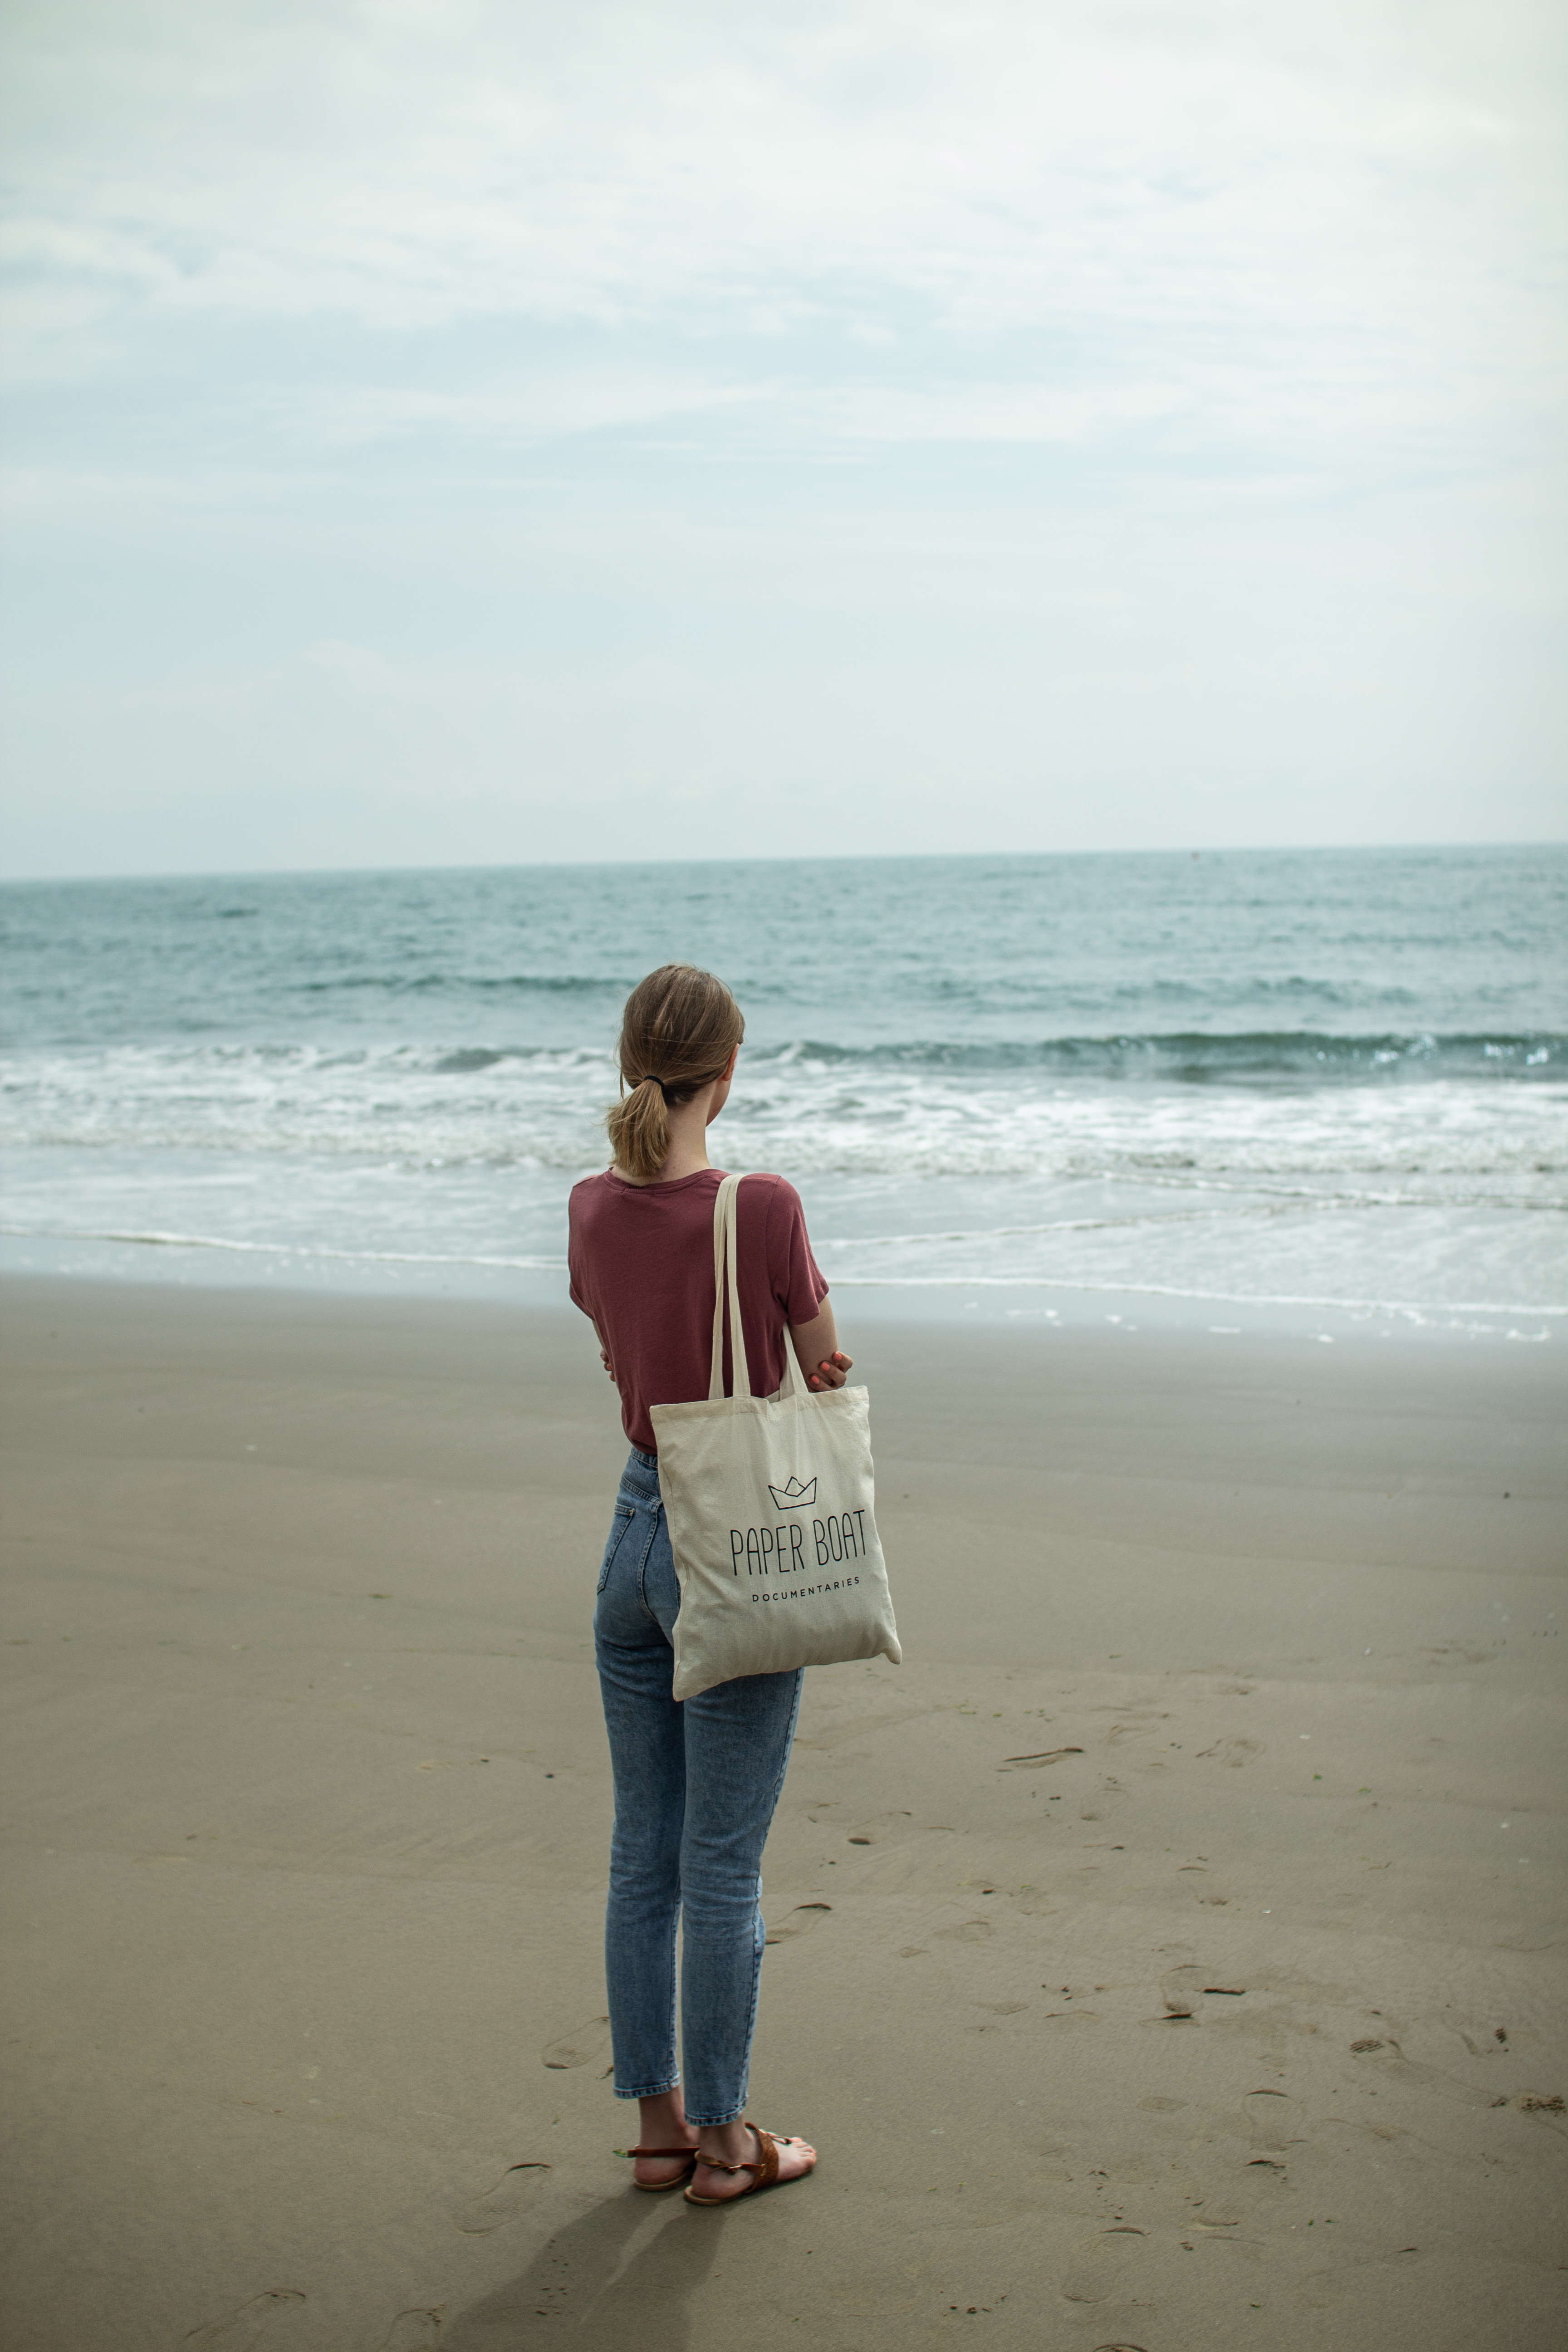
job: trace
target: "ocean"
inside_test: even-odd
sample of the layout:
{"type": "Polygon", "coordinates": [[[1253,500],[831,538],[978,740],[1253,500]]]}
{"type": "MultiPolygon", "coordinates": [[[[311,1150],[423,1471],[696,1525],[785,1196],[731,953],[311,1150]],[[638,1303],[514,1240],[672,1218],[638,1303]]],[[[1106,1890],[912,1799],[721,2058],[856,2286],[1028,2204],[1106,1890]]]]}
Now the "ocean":
{"type": "Polygon", "coordinates": [[[563,1297],[566,1192],[604,1160],[619,1005],[646,970],[676,957],[708,964],[733,986],[749,1024],[736,1088],[711,1145],[716,1164],[781,1171],[798,1185],[841,1318],[895,1314],[1350,1334],[1457,1334],[1545,1343],[1568,1325],[1568,853],[1562,847],[963,857],[417,871],[10,885],[0,890],[5,971],[0,1265],[108,1276],[563,1297]]]}

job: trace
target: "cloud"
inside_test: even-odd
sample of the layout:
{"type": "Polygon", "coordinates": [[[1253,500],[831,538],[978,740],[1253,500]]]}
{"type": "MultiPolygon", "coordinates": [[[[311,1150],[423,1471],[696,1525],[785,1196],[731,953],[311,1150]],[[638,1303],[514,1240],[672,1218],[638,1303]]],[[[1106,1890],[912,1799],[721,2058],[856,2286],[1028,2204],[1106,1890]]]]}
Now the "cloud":
{"type": "Polygon", "coordinates": [[[773,338],[816,321],[864,320],[973,341],[1049,324],[1302,344],[1314,331],[1375,342],[1385,372],[1410,373],[1485,318],[1507,323],[1544,239],[1545,130],[1532,65],[1545,13],[1521,0],[1496,8],[1334,7],[1048,5],[599,6],[572,12],[518,5],[251,7],[60,3],[14,14],[15,162],[25,194],[17,252],[27,267],[170,314],[301,320],[339,316],[389,333],[481,318],[620,327],[673,320],[683,333],[773,338]]]}
{"type": "Polygon", "coordinates": [[[1182,837],[1179,777],[1215,838],[1342,838],[1442,822],[1536,832],[1562,721],[1545,715],[1558,560],[1547,541],[1563,332],[1555,251],[1563,22],[1536,0],[14,0],[4,26],[13,205],[0,248],[6,280],[16,772],[38,815],[27,859],[67,866],[70,827],[146,864],[264,856],[268,809],[290,808],[292,857],[394,854],[365,812],[381,788],[398,803],[397,855],[452,854],[445,808],[465,775],[510,856],[547,838],[553,856],[651,839],[679,793],[752,847],[771,793],[827,790],[862,847],[886,824],[946,847],[986,808],[987,842],[1182,837]]]}

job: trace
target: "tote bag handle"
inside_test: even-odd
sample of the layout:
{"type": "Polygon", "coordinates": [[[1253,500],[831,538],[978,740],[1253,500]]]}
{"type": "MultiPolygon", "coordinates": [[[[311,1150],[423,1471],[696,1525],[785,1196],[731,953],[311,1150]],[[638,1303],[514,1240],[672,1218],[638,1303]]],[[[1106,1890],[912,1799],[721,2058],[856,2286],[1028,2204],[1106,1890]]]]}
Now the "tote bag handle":
{"type": "MultiPolygon", "coordinates": [[[[722,1179],[714,1202],[714,1264],[715,1302],[712,1332],[709,1402],[720,1402],[724,1396],[722,1375],[723,1306],[727,1269],[731,1347],[732,1396],[750,1396],[751,1383],[745,1347],[738,1283],[738,1192],[742,1177],[731,1174],[722,1179]]],[[[799,1398],[811,1396],[795,1354],[793,1340],[786,1328],[784,1345],[787,1369],[786,1382],[799,1398]]]]}

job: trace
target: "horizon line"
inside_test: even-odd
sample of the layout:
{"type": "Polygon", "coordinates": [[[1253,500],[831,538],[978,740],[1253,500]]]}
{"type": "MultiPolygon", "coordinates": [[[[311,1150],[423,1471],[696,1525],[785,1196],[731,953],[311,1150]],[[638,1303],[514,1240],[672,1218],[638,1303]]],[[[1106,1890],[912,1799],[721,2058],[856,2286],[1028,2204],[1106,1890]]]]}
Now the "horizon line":
{"type": "Polygon", "coordinates": [[[811,855],[689,856],[675,852],[636,858],[555,857],[484,861],[402,861],[381,864],[208,866],[83,873],[0,874],[0,888],[129,883],[250,882],[428,874],[468,875],[551,871],[629,871],[665,866],[785,866],[1036,861],[1104,858],[1161,858],[1194,860],[1223,856],[1377,856],[1468,850],[1476,853],[1568,850],[1568,833],[1557,837],[1326,843],[1185,845],[1166,846],[1052,849],[998,849],[821,853],[811,855]]]}

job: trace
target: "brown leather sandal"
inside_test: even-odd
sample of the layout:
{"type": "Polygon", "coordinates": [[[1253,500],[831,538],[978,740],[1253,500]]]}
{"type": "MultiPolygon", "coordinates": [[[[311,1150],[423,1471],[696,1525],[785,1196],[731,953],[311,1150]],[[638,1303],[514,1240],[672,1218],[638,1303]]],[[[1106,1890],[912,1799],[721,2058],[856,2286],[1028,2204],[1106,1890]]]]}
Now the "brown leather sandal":
{"type": "Polygon", "coordinates": [[[634,2188],[651,2193],[657,2193],[680,2186],[690,2179],[698,2160],[698,2151],[687,2146],[669,2147],[636,2147],[621,2152],[628,2158],[682,2158],[688,2159],[684,2169],[666,2180],[654,2182],[634,2180],[634,2188]]]}
{"type": "MultiPolygon", "coordinates": [[[[730,2197],[719,2198],[698,2195],[691,2186],[685,2189],[685,2200],[695,2205],[714,2206],[731,2204],[758,2190],[779,2183],[779,2138],[747,2120],[744,2127],[753,2132],[760,2148],[760,2158],[728,2164],[700,2157],[700,2161],[714,2169],[731,2172],[751,2172],[755,2176],[745,2187],[730,2197]]],[[[803,2174],[789,2176],[793,2179],[805,2179],[815,2168],[815,2159],[803,2174]]]]}

